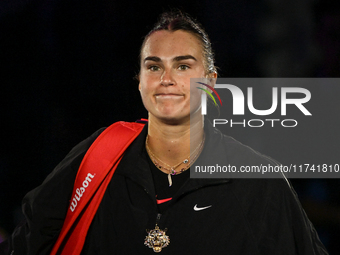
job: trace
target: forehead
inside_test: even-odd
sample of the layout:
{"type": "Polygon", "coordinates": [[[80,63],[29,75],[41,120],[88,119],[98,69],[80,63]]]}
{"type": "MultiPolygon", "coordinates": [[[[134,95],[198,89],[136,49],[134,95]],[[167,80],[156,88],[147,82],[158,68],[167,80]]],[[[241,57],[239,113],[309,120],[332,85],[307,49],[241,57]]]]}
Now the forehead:
{"type": "Polygon", "coordinates": [[[161,58],[164,57],[187,55],[193,55],[194,57],[201,58],[202,56],[202,47],[200,42],[198,38],[194,35],[192,33],[180,30],[175,31],[159,30],[161,31],[156,31],[150,35],[147,39],[141,52],[142,59],[148,56],[157,56],[161,58]]]}

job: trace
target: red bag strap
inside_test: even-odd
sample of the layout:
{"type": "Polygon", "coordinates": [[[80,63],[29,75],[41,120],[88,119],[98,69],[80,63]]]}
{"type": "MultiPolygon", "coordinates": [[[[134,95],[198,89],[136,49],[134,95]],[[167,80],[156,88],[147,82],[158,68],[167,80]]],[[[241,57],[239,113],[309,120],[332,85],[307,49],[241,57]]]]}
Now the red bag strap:
{"type": "Polygon", "coordinates": [[[76,177],[69,208],[62,229],[56,242],[52,250],[51,255],[59,254],[66,255],[79,255],[82,250],[88,230],[113,174],[117,167],[125,151],[135,138],[139,135],[143,128],[144,124],[138,123],[116,122],[103,131],[93,143],[85,155],[80,166],[76,177]]]}

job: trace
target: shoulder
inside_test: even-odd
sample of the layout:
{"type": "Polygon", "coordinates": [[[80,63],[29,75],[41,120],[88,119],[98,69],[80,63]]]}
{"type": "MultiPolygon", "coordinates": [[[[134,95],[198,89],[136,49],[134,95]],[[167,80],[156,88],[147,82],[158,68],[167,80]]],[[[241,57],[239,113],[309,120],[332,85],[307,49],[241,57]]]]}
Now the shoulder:
{"type": "Polygon", "coordinates": [[[216,128],[214,128],[210,122],[206,120],[205,125],[206,123],[205,131],[207,136],[206,143],[207,150],[210,155],[214,154],[214,158],[218,160],[218,156],[223,157],[224,162],[236,166],[251,165],[259,165],[263,164],[276,165],[280,165],[280,163],[270,157],[263,154],[246,145],[243,144],[232,137],[224,134],[216,128]]]}
{"type": "Polygon", "coordinates": [[[257,151],[249,146],[243,144],[232,137],[225,135],[221,134],[222,136],[221,142],[222,142],[226,152],[235,163],[242,162],[242,164],[246,164],[246,163],[250,164],[259,163],[266,163],[272,165],[280,165],[280,163],[274,159],[257,151]]]}
{"type": "Polygon", "coordinates": [[[85,154],[89,148],[96,139],[106,128],[101,128],[85,139],[70,150],[70,151],[65,157],[55,168],[45,180],[44,183],[46,182],[57,175],[57,176],[64,173],[61,173],[67,168],[71,168],[75,170],[73,171],[77,171],[80,164],[85,154]]]}
{"type": "MultiPolygon", "coordinates": [[[[306,215],[298,199],[297,195],[287,178],[279,171],[270,176],[252,175],[231,175],[230,183],[228,191],[232,193],[239,206],[239,212],[243,217],[256,242],[261,253],[280,254],[327,254],[315,231],[313,226],[306,215]]],[[[245,145],[231,137],[223,134],[217,129],[210,124],[206,131],[210,137],[210,141],[208,141],[207,158],[213,158],[214,162],[225,165],[229,164],[237,167],[246,166],[254,167],[255,170],[262,166],[271,167],[279,167],[281,164],[275,160],[245,145]]]]}
{"type": "Polygon", "coordinates": [[[72,148],[70,152],[66,156],[54,169],[46,178],[41,185],[31,191],[25,196],[24,200],[24,204],[27,203],[31,204],[34,203],[46,203],[48,197],[55,193],[53,190],[57,189],[59,194],[55,194],[56,200],[58,196],[65,198],[59,195],[64,194],[68,197],[72,191],[74,180],[78,170],[80,164],[85,154],[91,145],[98,136],[102,133],[105,128],[101,128],[90,136],[72,148]]]}

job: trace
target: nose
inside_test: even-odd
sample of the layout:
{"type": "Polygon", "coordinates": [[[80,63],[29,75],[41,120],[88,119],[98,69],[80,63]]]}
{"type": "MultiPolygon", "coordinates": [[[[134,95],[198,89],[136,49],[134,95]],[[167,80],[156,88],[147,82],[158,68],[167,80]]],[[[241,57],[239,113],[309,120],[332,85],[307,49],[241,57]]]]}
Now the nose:
{"type": "Polygon", "coordinates": [[[162,72],[161,81],[161,85],[166,86],[166,87],[169,86],[175,85],[175,81],[173,76],[171,72],[171,70],[164,70],[163,74],[162,72]]]}

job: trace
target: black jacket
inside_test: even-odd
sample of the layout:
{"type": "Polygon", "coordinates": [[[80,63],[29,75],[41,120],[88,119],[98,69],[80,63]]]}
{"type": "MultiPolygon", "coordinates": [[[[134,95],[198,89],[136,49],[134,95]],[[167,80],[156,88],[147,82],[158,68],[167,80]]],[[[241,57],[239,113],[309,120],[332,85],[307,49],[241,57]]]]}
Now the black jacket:
{"type": "MultiPolygon", "coordinates": [[[[161,229],[168,229],[166,233],[170,239],[170,245],[162,249],[161,254],[229,254],[233,255],[280,254],[284,255],[297,254],[311,255],[316,254],[327,254],[312,224],[308,219],[299,202],[294,191],[285,178],[271,179],[226,179],[189,179],[178,191],[171,201],[167,210],[161,215],[158,225],[161,229]],[[194,207],[211,207],[198,211],[194,211],[194,207]]],[[[145,139],[147,132],[147,126],[127,150],[109,185],[94,219],[90,227],[82,254],[154,254],[153,250],[144,245],[144,239],[147,234],[146,229],[154,229],[158,213],[153,182],[145,151],[145,139]]],[[[68,207],[77,170],[86,151],[102,130],[100,130],[74,148],[46,179],[43,184],[26,195],[23,202],[23,208],[27,221],[25,225],[17,229],[11,240],[11,251],[15,250],[13,254],[49,254],[58,236],[68,207]]],[[[225,157],[221,163],[234,165],[273,164],[271,160],[218,131],[209,124],[206,127],[206,142],[202,154],[213,160],[215,152],[224,153],[225,157]]]]}

